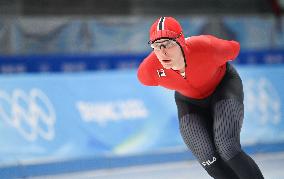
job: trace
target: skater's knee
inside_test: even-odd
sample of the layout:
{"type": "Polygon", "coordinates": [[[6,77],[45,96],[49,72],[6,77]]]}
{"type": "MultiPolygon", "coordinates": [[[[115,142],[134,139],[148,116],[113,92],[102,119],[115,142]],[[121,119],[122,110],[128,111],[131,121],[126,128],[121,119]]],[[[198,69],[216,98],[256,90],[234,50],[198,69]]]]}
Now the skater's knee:
{"type": "Polygon", "coordinates": [[[227,161],[234,157],[235,156],[240,152],[241,152],[241,145],[234,139],[227,139],[225,140],[215,139],[215,142],[216,148],[219,154],[222,158],[223,160],[227,161]]]}

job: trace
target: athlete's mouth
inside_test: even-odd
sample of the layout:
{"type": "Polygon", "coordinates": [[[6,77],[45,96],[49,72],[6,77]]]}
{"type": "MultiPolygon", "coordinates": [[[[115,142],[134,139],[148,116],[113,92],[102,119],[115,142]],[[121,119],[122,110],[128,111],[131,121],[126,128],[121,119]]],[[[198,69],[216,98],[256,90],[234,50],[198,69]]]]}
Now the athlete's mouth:
{"type": "Polygon", "coordinates": [[[170,63],[172,61],[170,60],[162,60],[163,63],[170,63]]]}

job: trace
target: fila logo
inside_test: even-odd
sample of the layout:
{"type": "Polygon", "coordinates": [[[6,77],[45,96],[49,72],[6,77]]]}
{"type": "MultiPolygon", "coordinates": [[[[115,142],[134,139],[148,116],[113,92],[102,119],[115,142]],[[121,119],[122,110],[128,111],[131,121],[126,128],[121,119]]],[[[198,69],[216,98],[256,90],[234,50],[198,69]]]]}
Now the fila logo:
{"type": "Polygon", "coordinates": [[[157,69],[158,76],[161,77],[165,77],[166,75],[164,69],[159,69],[158,71],[157,69]]]}
{"type": "Polygon", "coordinates": [[[212,161],[208,160],[204,162],[202,162],[203,167],[204,166],[208,166],[214,163],[217,159],[214,157],[213,157],[212,161]]]}

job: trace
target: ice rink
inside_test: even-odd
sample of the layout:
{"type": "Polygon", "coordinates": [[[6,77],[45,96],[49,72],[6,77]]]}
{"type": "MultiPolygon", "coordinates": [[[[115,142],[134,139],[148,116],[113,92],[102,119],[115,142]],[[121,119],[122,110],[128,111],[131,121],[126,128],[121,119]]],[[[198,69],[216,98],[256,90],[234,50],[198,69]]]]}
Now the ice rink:
{"type": "MultiPolygon", "coordinates": [[[[196,161],[191,160],[191,161],[176,162],[172,163],[157,164],[141,166],[129,167],[110,169],[90,171],[84,172],[80,172],[51,176],[47,176],[33,177],[29,179],[211,179],[202,168],[196,161]]],[[[256,161],[263,173],[265,179],[284,179],[284,173],[283,169],[284,161],[284,152],[279,153],[269,153],[253,155],[252,158],[256,161]]]]}

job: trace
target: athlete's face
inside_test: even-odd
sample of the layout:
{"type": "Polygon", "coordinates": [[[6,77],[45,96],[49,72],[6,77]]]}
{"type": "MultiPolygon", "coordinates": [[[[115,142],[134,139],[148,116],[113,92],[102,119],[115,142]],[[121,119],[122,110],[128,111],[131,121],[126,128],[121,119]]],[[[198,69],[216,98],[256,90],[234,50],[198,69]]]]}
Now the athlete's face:
{"type": "Polygon", "coordinates": [[[162,65],[165,69],[169,69],[180,70],[184,68],[185,64],[183,55],[182,51],[180,47],[174,40],[166,39],[161,39],[156,41],[150,46],[153,48],[154,52],[162,65]]]}

